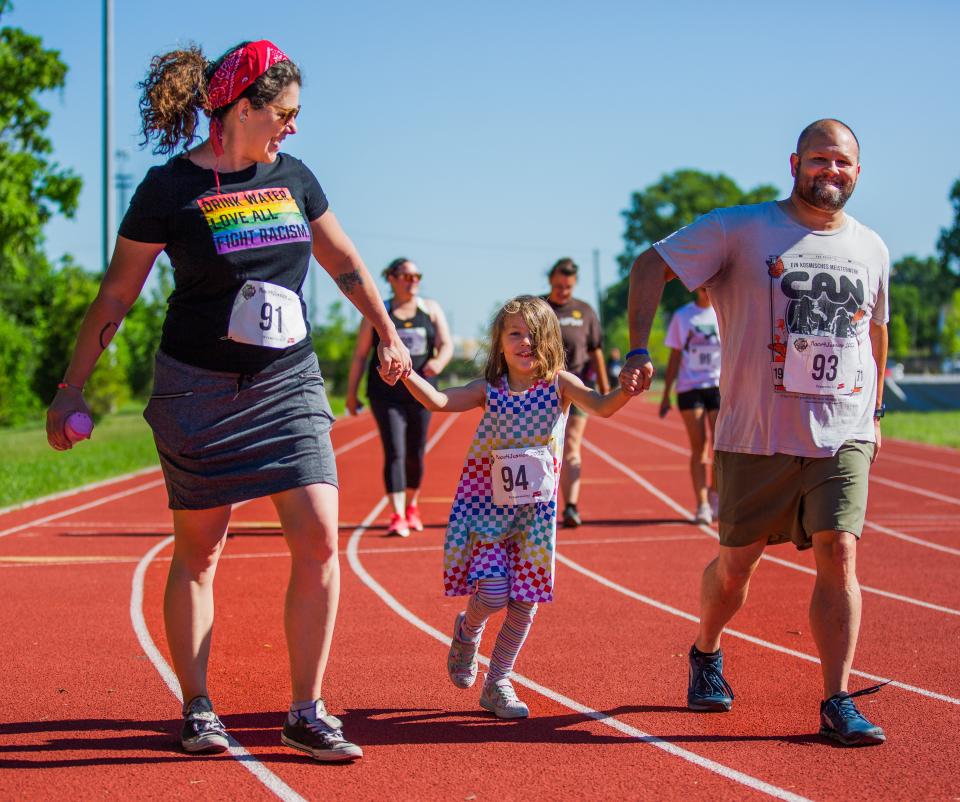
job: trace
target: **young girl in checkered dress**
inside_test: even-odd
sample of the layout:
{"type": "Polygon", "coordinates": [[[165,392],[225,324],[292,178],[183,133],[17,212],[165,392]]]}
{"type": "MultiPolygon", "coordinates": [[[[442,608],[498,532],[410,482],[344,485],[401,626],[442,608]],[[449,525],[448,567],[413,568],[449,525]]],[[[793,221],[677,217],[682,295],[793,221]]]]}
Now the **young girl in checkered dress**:
{"type": "Polygon", "coordinates": [[[480,698],[480,706],[501,718],[522,718],[530,714],[526,705],[518,699],[509,677],[539,603],[553,600],[558,482],[567,412],[571,403],[607,418],[630,400],[619,388],[603,395],[586,387],[578,377],[564,370],[564,352],[558,319],[548,304],[538,297],[523,295],[511,300],[496,314],[491,327],[489,352],[484,378],[440,392],[413,373],[403,381],[414,396],[431,411],[458,412],[478,407],[485,410],[467,455],[449,519],[444,548],[444,580],[446,596],[470,595],[467,607],[456,619],[447,665],[450,678],[458,688],[471,688],[477,677],[477,651],[487,618],[506,607],[506,616],[495,643],[480,698]]]}

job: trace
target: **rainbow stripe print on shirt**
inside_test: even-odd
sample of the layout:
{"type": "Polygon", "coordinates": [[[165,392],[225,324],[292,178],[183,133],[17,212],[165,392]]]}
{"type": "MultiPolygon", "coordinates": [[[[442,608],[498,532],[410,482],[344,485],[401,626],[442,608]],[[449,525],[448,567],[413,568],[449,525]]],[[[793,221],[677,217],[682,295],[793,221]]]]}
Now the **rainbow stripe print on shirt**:
{"type": "Polygon", "coordinates": [[[211,230],[216,251],[220,255],[250,249],[311,240],[310,229],[289,190],[284,187],[273,187],[198,198],[197,202],[211,230]]]}

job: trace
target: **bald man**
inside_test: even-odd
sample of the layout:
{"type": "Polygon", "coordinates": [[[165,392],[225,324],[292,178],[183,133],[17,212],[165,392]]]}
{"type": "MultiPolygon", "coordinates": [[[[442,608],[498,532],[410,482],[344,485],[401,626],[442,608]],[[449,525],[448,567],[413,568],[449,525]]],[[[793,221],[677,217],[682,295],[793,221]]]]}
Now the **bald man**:
{"type": "MultiPolygon", "coordinates": [[[[879,236],[843,211],[860,175],[859,143],[851,128],[837,119],[821,119],[804,128],[789,161],[794,184],[789,199],[712,211],[640,254],[631,270],[628,309],[632,349],[619,376],[622,386],[633,395],[649,389],[654,370],[645,346],[665,282],[678,277],[688,289],[707,287],[718,316],[722,352],[721,403],[715,436],[715,475],[719,493],[719,554],[706,568],[702,578],[699,631],[689,654],[688,707],[699,711],[729,711],[735,694],[724,677],[720,638],[725,627],[746,600],[750,580],[767,545],[792,542],[800,549],[813,548],[817,573],[808,615],[822,665],[823,699],[820,705],[820,734],[847,746],[883,743],[884,731],[861,715],[852,698],[876,691],[879,685],[849,694],[848,681],[860,625],[861,595],[855,571],[856,546],[864,523],[869,467],[879,452],[884,372],[887,350],[889,253],[879,236]]],[[[772,683],[770,693],[782,694],[782,684],[772,683]]]]}

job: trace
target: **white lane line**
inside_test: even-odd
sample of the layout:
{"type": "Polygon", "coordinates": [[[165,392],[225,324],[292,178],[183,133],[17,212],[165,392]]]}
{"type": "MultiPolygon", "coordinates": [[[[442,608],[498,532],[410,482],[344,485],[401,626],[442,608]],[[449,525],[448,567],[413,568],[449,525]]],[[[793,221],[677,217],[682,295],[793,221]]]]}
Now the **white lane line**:
{"type": "MultiPolygon", "coordinates": [[[[176,676],[153,641],[145,621],[143,612],[144,579],[148,567],[157,554],[173,542],[174,538],[170,536],[156,544],[145,554],[136,567],[133,577],[130,604],[130,615],[133,628],[141,647],[160,676],[175,698],[182,704],[183,700],[176,676]]],[[[258,780],[284,802],[306,802],[306,800],[261,763],[228,733],[228,752],[258,780]]]]}
{"type": "Polygon", "coordinates": [[[136,478],[159,470],[158,466],[154,466],[142,469],[88,484],[22,502],[0,509],[0,516],[44,503],[57,500],[125,481],[129,479],[136,478]]]}
{"type": "Polygon", "coordinates": [[[89,502],[55,513],[0,531],[0,538],[47,522],[63,518],[76,513],[90,509],[163,485],[163,479],[157,479],[101,498],[94,501],[89,502]]]}
{"type": "MultiPolygon", "coordinates": [[[[692,526],[692,513],[631,469],[584,438],[583,447],[595,454],[608,463],[619,470],[675,511],[691,520],[692,526]]],[[[894,600],[951,615],[960,616],[960,610],[940,605],[861,584],[862,591],[894,600]]],[[[815,569],[764,553],[762,559],[805,574],[816,576],[815,569]]],[[[718,532],[706,525],[697,525],[699,529],[714,539],[719,540],[718,532]]]]}
{"type": "Polygon", "coordinates": [[[879,532],[898,539],[928,548],[957,556],[960,556],[960,549],[953,548],[916,537],[875,523],[871,521],[867,520],[864,526],[879,532]]]}
{"type": "MultiPolygon", "coordinates": [[[[155,544],[141,559],[134,572],[131,592],[130,615],[133,628],[142,649],[175,698],[182,704],[183,700],[176,676],[156,646],[149,632],[143,613],[144,581],[147,569],[159,552],[174,542],[174,537],[170,536],[155,544]]],[[[236,759],[267,788],[284,802],[308,802],[265,766],[228,733],[229,753],[236,759]]],[[[335,455],[341,454],[369,440],[370,436],[364,435],[336,449],[335,455]]],[[[250,502],[246,501],[234,505],[234,510],[250,502]]],[[[386,502],[383,498],[381,506],[386,502]]]]}
{"type": "Polygon", "coordinates": [[[945,465],[937,463],[932,463],[928,460],[922,460],[890,453],[882,449],[881,452],[881,459],[885,461],[889,460],[914,465],[938,472],[944,472],[960,475],[960,468],[945,465]]]}
{"type": "MultiPolygon", "coordinates": [[[[806,798],[714,761],[633,727],[608,714],[602,713],[513,671],[512,680],[558,704],[617,731],[723,777],[776,798],[796,802],[805,802],[806,798]]],[[[387,503],[383,497],[349,538],[347,550],[348,561],[352,569],[366,586],[400,617],[421,631],[448,647],[451,639],[406,608],[368,573],[360,561],[358,545],[364,533],[377,518],[387,503]]],[[[428,451],[446,430],[442,427],[427,446],[428,451]]],[[[484,665],[489,665],[489,658],[478,654],[478,661],[484,665]]]]}
{"type": "MultiPolygon", "coordinates": [[[[609,579],[579,564],[558,553],[557,560],[578,572],[601,584],[626,596],[662,611],[697,624],[700,619],[695,615],[636,592],[609,579]]],[[[814,663],[820,664],[819,658],[730,628],[725,628],[724,633],[762,647],[814,663]]],[[[892,679],[890,685],[922,696],[960,706],[960,699],[892,679]]],[[[853,669],[850,674],[877,682],[887,682],[888,678],[853,669]]]]}
{"type": "Polygon", "coordinates": [[[960,506],[960,498],[949,496],[915,486],[876,476],[877,475],[871,474],[870,481],[936,500],[956,506],[960,506]]]}
{"type": "MultiPolygon", "coordinates": [[[[119,556],[98,558],[94,557],[68,557],[39,559],[27,557],[7,558],[0,556],[0,569],[23,568],[31,568],[69,565],[79,567],[87,566],[120,565],[139,562],[140,558],[135,556],[123,557],[119,556]]],[[[703,535],[689,535],[583,539],[563,540],[562,547],[585,545],[618,545],[630,543],[650,543],[701,540],[703,535]]],[[[391,555],[409,553],[442,552],[443,546],[399,546],[395,547],[374,547],[359,549],[358,553],[371,555],[386,554],[391,555]]],[[[221,554],[220,560],[289,558],[289,551],[278,551],[274,552],[256,552],[232,554],[226,553],[221,554]]],[[[154,563],[169,562],[172,558],[168,556],[159,556],[154,558],[154,563]]],[[[338,552],[346,557],[347,552],[346,548],[341,548],[338,552]]]]}
{"type": "MultiPolygon", "coordinates": [[[[690,452],[689,448],[683,448],[653,435],[635,431],[629,427],[601,418],[601,422],[636,438],[647,441],[689,458],[690,452]]],[[[912,543],[921,546],[948,553],[957,554],[957,550],[942,546],[932,541],[926,540],[913,536],[904,535],[869,521],[864,522],[877,531],[912,543]]],[[[881,479],[872,474],[869,481],[884,484],[891,484],[890,480],[881,479]]],[[[689,511],[683,509],[683,514],[692,519],[694,515],[689,511]]],[[[950,500],[950,497],[931,494],[943,500],[950,500]]],[[[930,492],[917,488],[924,494],[930,495],[930,492]]],[[[952,500],[956,503],[960,504],[960,500],[952,500]]],[[[773,559],[765,555],[763,559],[773,559]]]]}
{"type": "MultiPolygon", "coordinates": [[[[682,513],[687,514],[686,510],[626,466],[584,438],[582,445],[615,467],[631,476],[651,493],[682,513]]],[[[626,593],[632,597],[665,611],[670,612],[692,621],[699,621],[697,617],[635,593],[592,572],[558,555],[557,558],[585,574],[608,586],[626,593]]],[[[960,705],[960,699],[894,680],[891,685],[934,699],[960,705]]],[[[736,633],[736,637],[807,660],[819,662],[818,658],[741,633],[736,633]]],[[[960,615],[960,611],[923,602],[872,589],[872,592],[956,615],[960,615]]],[[[801,570],[815,576],[815,570],[774,558],[768,558],[765,554],[764,558],[785,566],[801,570]]],[[[887,679],[879,676],[853,670],[851,673],[879,682],[887,679]]],[[[699,528],[714,537],[718,536],[708,527],[700,524],[699,528]]],[[[735,633],[735,630],[726,629],[725,632],[735,633]]],[[[869,590],[865,586],[861,586],[861,590],[869,590]]]]}

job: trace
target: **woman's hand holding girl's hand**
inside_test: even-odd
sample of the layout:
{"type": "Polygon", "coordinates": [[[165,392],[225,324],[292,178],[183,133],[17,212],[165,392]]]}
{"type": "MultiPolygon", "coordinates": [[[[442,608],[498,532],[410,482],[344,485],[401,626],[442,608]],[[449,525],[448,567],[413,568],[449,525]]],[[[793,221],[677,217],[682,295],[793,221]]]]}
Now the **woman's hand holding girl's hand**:
{"type": "Polygon", "coordinates": [[[408,348],[396,337],[393,341],[389,342],[382,340],[377,348],[380,367],[379,368],[380,375],[387,384],[393,385],[399,380],[409,375],[412,369],[412,363],[408,348]]]}
{"type": "Polygon", "coordinates": [[[68,450],[73,447],[73,443],[65,432],[65,424],[68,417],[75,412],[79,412],[90,415],[90,411],[82,396],[82,390],[69,386],[58,390],[47,411],[46,422],[47,439],[50,446],[58,451],[68,450]]]}

